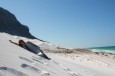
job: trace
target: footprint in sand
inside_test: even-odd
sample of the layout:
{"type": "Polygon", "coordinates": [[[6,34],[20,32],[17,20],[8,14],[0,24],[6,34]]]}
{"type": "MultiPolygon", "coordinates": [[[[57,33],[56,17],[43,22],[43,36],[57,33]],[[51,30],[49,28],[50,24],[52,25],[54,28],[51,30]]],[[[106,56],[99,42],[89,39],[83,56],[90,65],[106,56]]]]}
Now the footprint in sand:
{"type": "Polygon", "coordinates": [[[69,71],[67,72],[72,76],[82,76],[80,74],[75,72],[69,71]]]}
{"type": "Polygon", "coordinates": [[[31,66],[27,64],[22,64],[21,67],[31,72],[35,72],[33,73],[36,74],[40,76],[49,76],[51,74],[47,72],[48,71],[38,69],[38,68],[31,66]]]}
{"type": "Polygon", "coordinates": [[[68,68],[67,68],[61,64],[59,64],[60,66],[61,67],[66,71],[72,76],[81,76],[81,75],[75,72],[73,72],[68,68]]]}
{"type": "Polygon", "coordinates": [[[42,70],[41,75],[42,76],[51,76],[49,75],[51,74],[46,71],[42,70]]]}
{"type": "Polygon", "coordinates": [[[35,72],[40,72],[40,70],[27,64],[22,64],[21,67],[35,72]]]}
{"type": "Polygon", "coordinates": [[[32,60],[33,60],[42,64],[47,65],[49,64],[46,62],[49,62],[49,60],[44,60],[43,58],[39,57],[34,57],[33,55],[32,60]]]}
{"type": "Polygon", "coordinates": [[[0,68],[0,76],[28,76],[28,75],[22,72],[16,70],[12,68],[4,67],[5,66],[1,67],[0,68]]]}
{"type": "Polygon", "coordinates": [[[57,62],[53,60],[52,61],[56,64],[60,66],[60,67],[66,71],[72,76],[81,76],[79,73],[73,72],[68,68],[61,64],[60,64],[57,62]]]}
{"type": "Polygon", "coordinates": [[[33,61],[27,58],[23,57],[20,56],[19,58],[30,63],[33,63],[33,61]]]}
{"type": "Polygon", "coordinates": [[[34,67],[27,64],[21,64],[21,67],[25,69],[36,73],[40,73],[42,71],[40,70],[39,69],[34,67]]]}

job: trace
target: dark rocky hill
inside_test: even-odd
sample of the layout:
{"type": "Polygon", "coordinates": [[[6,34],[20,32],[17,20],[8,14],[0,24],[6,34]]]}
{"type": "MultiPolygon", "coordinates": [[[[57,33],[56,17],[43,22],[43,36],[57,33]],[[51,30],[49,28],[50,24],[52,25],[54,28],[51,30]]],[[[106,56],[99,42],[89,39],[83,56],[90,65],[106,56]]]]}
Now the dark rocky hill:
{"type": "Polygon", "coordinates": [[[14,35],[25,37],[33,39],[36,39],[36,37],[32,36],[29,31],[29,28],[26,26],[22,24],[16,19],[15,15],[14,15],[7,10],[1,7],[0,8],[0,32],[4,32],[9,34],[14,35]]]}

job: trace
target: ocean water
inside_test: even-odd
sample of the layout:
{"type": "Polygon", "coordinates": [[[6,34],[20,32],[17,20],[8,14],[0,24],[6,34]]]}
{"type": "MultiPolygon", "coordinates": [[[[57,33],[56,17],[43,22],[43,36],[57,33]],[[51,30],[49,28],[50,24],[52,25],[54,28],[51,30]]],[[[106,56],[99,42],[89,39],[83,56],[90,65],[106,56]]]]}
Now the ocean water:
{"type": "Polygon", "coordinates": [[[104,52],[115,53],[115,46],[108,46],[104,47],[97,47],[89,48],[89,50],[97,52],[104,52]]]}

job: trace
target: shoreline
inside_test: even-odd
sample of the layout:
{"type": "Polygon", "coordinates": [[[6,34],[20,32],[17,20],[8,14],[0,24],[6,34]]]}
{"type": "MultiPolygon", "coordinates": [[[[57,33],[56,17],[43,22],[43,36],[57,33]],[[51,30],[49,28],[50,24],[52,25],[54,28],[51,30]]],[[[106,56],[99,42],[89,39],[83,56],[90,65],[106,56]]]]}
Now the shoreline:
{"type": "Polygon", "coordinates": [[[94,49],[89,51],[95,52],[106,53],[115,54],[115,51],[113,50],[99,50],[95,49],[97,50],[94,49]]]}

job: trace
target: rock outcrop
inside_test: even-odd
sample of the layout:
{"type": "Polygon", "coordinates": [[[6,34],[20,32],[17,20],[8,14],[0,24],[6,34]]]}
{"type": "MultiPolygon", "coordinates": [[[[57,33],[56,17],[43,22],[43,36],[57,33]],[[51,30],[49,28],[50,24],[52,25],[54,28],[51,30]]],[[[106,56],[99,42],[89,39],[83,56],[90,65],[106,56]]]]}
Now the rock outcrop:
{"type": "Polygon", "coordinates": [[[4,32],[9,34],[14,35],[25,37],[33,39],[36,39],[36,37],[32,36],[29,31],[29,28],[26,26],[22,24],[16,19],[15,15],[14,15],[7,10],[3,8],[0,7],[0,32],[4,32]]]}

